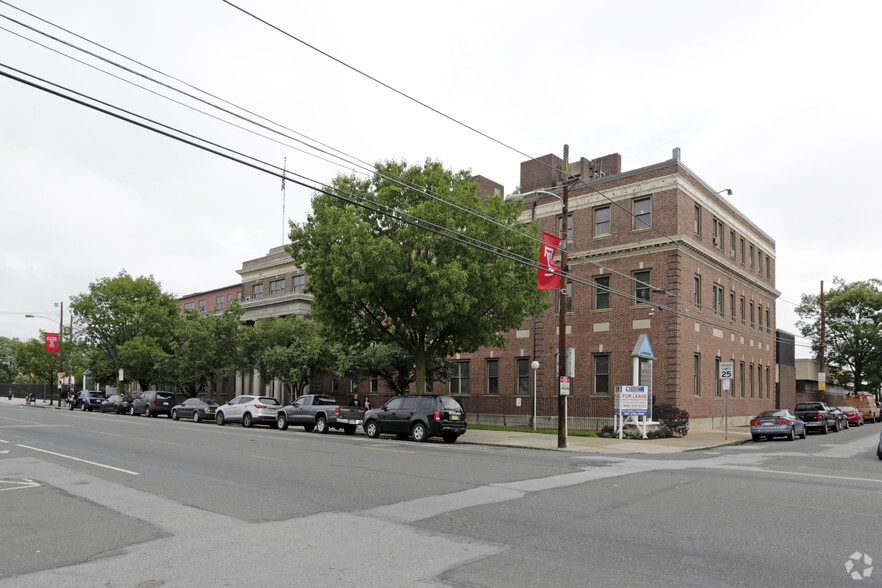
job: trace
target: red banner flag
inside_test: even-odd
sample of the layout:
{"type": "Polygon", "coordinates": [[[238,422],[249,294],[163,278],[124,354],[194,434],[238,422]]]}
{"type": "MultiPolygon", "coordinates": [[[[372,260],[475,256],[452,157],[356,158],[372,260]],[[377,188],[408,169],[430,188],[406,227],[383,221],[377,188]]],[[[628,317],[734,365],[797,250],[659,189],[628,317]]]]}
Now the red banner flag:
{"type": "Polygon", "coordinates": [[[58,341],[59,343],[59,335],[56,333],[45,333],[45,351],[51,353],[55,352],[59,352],[58,341]]]}
{"type": "Polygon", "coordinates": [[[544,290],[559,288],[561,283],[559,275],[560,267],[554,263],[554,255],[560,244],[561,238],[543,231],[539,260],[539,267],[537,281],[537,289],[544,290]]]}

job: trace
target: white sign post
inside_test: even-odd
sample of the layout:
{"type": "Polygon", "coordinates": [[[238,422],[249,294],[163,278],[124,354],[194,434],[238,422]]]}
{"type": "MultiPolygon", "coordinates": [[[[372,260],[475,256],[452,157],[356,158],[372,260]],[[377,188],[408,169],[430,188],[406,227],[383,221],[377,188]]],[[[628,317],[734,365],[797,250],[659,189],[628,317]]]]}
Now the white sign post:
{"type": "Polygon", "coordinates": [[[728,440],[728,405],[729,391],[731,387],[731,382],[734,378],[734,361],[730,361],[722,362],[721,360],[719,370],[720,370],[719,377],[722,382],[722,388],[725,394],[724,399],[724,439],[728,440]]]}

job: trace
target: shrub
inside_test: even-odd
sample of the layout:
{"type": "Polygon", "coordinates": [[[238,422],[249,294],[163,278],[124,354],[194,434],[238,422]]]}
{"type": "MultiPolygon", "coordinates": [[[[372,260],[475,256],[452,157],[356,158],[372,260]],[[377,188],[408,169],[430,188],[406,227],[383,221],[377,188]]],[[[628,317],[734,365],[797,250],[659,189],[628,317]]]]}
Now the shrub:
{"type": "MultiPolygon", "coordinates": [[[[661,403],[653,406],[653,416],[655,420],[659,422],[659,431],[668,430],[672,434],[683,437],[687,435],[689,428],[689,415],[687,411],[668,403],[661,403]]],[[[663,435],[667,437],[672,435],[663,435]]]]}

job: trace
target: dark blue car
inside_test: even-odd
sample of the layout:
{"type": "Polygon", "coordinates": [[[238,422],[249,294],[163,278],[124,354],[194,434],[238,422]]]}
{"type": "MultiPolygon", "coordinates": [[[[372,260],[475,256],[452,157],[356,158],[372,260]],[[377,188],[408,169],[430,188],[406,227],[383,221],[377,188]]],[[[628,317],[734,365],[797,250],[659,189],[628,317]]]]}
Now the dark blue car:
{"type": "Polygon", "coordinates": [[[69,404],[69,410],[73,410],[78,408],[84,411],[101,410],[101,405],[106,399],[106,395],[102,393],[93,391],[80,391],[69,404]]]}

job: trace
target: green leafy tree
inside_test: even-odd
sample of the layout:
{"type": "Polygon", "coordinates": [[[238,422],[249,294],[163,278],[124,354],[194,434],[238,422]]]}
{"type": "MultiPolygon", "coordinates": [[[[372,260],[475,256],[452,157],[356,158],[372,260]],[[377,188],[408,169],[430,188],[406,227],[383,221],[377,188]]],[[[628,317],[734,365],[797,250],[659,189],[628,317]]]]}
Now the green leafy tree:
{"type": "Polygon", "coordinates": [[[163,368],[164,379],[178,386],[189,396],[199,395],[210,384],[227,377],[243,367],[243,360],[240,339],[242,329],[240,319],[244,311],[235,299],[221,314],[202,315],[192,310],[186,311],[177,325],[171,347],[172,351],[165,358],[163,368]]]}
{"type": "Polygon", "coordinates": [[[339,353],[339,347],[326,338],[319,326],[310,317],[299,315],[292,315],[282,318],[272,317],[258,320],[254,325],[243,333],[243,345],[245,357],[260,373],[265,380],[276,378],[293,387],[293,396],[297,396],[307,389],[311,380],[333,373],[339,353]]]}
{"type": "Polygon", "coordinates": [[[504,346],[504,334],[520,326],[526,318],[544,310],[544,292],[536,290],[536,269],[508,257],[538,258],[537,225],[521,226],[519,203],[507,203],[497,195],[481,200],[468,171],[454,172],[444,169],[440,162],[428,160],[420,167],[392,161],[377,164],[373,178],[338,175],[327,189],[331,195],[320,193],[313,197],[313,210],[304,224],[292,226],[290,251],[295,262],[309,274],[308,289],[315,294],[314,315],[341,343],[354,348],[380,343],[397,345],[413,359],[417,393],[426,391],[427,365],[460,352],[473,352],[483,346],[504,346]],[[451,233],[479,244],[491,244],[508,253],[505,257],[453,239],[451,233]],[[418,227],[398,219],[418,219],[418,227]],[[428,227],[441,227],[446,234],[431,232],[428,227]],[[368,208],[349,203],[372,201],[368,208]],[[443,195],[444,201],[425,193],[443,195]],[[481,211],[480,217],[468,209],[481,211]]]}
{"type": "Polygon", "coordinates": [[[0,337],[0,383],[13,383],[20,374],[15,358],[18,347],[22,344],[19,340],[14,338],[0,337]]]}
{"type": "Polygon", "coordinates": [[[90,283],[89,292],[72,298],[71,309],[75,317],[79,337],[90,346],[89,362],[97,381],[108,384],[115,382],[118,369],[123,368],[128,379],[137,381],[145,390],[152,383],[160,380],[160,367],[169,352],[175,325],[181,319],[176,300],[169,294],[161,292],[160,284],[150,276],[134,278],[124,271],[117,276],[90,283]]]}
{"type": "MultiPolygon", "coordinates": [[[[875,279],[848,283],[837,277],[831,290],[825,293],[825,362],[828,372],[828,379],[833,383],[859,390],[878,391],[882,375],[882,281],[875,279]]],[[[797,325],[803,335],[811,340],[814,353],[819,357],[821,346],[821,321],[820,294],[803,294],[801,304],[795,309],[800,318],[797,325]]]]}
{"type": "MultiPolygon", "coordinates": [[[[338,376],[359,381],[366,377],[376,377],[385,382],[393,395],[407,395],[415,379],[414,361],[412,356],[400,346],[389,344],[379,344],[353,349],[341,356],[337,371],[338,376]]],[[[441,382],[447,381],[450,371],[450,362],[443,358],[429,358],[427,366],[427,380],[441,382]]]]}
{"type": "MultiPolygon", "coordinates": [[[[57,382],[57,375],[59,371],[59,353],[50,353],[45,350],[45,341],[43,337],[31,339],[20,344],[16,347],[15,363],[23,373],[29,376],[37,383],[49,384],[54,386],[57,382]]],[[[61,353],[69,355],[71,344],[62,340],[60,347],[61,353]]]]}

